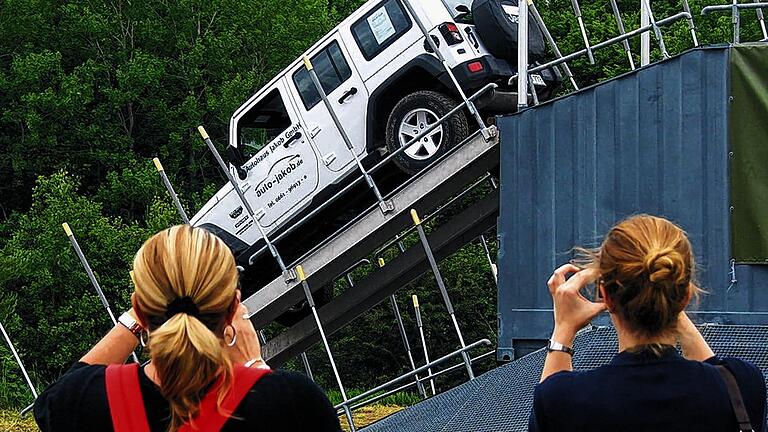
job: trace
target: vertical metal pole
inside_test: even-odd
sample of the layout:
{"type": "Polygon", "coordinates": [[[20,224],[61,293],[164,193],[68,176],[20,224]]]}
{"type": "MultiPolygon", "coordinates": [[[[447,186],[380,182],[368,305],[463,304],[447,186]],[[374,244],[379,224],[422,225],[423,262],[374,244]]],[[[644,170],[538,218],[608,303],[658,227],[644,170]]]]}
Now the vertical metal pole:
{"type": "Polygon", "coordinates": [[[491,138],[490,132],[472,101],[468,99],[463,89],[459,83],[455,75],[447,63],[445,58],[440,51],[433,40],[428,31],[408,0],[401,2],[407,8],[410,15],[421,31],[432,51],[438,58],[443,66],[462,100],[477,123],[483,136],[487,140],[491,138]]]}
{"type": "Polygon", "coordinates": [[[38,394],[28,374],[26,369],[23,364],[10,338],[1,322],[0,323],[0,329],[17,363],[20,368],[27,383],[35,399],[37,400],[38,394]]]}
{"type": "Polygon", "coordinates": [[[179,214],[186,225],[190,225],[189,219],[183,207],[182,206],[178,197],[168,178],[160,161],[159,158],[154,158],[153,162],[176,208],[179,214]]]}
{"type": "Polygon", "coordinates": [[[652,11],[650,3],[650,0],[641,0],[647,10],[648,16],[649,21],[653,28],[654,34],[659,44],[663,59],[669,59],[670,57],[666,47],[660,27],[657,24],[652,11]]]}
{"type": "MultiPolygon", "coordinates": [[[[438,266],[428,241],[420,219],[415,209],[411,209],[410,213],[420,238],[424,251],[436,280],[441,294],[459,340],[462,349],[466,347],[464,339],[457,321],[454,309],[446,288],[438,266]]],[[[474,379],[474,373],[472,369],[471,361],[469,355],[466,351],[462,351],[462,355],[467,371],[470,380],[474,379]]],[[[520,4],[526,3],[522,1],[520,4]]]]}
{"type": "MultiPolygon", "coordinates": [[[[692,38],[694,47],[698,47],[699,45],[696,29],[695,23],[692,17],[691,10],[689,5],[688,0],[683,0],[684,11],[688,13],[690,17],[687,19],[692,38]]],[[[755,1],[761,1],[757,0],[755,1]]]]}
{"type": "Polygon", "coordinates": [[[277,262],[286,280],[293,280],[295,277],[292,272],[287,269],[281,256],[278,252],[275,246],[270,240],[255,214],[253,209],[243,193],[237,182],[233,177],[226,164],[223,160],[220,155],[203,126],[199,126],[198,131],[224,173],[243,204],[265,242],[272,255],[277,262]]]}
{"type": "Polygon", "coordinates": [[[740,12],[738,6],[738,0],[732,0],[732,13],[733,35],[733,43],[740,43],[740,12]]]}
{"type": "MultiPolygon", "coordinates": [[[[416,370],[416,368],[411,349],[405,329],[401,314],[394,293],[389,298],[391,307],[395,316],[399,332],[412,370],[416,370]]],[[[418,391],[422,396],[426,397],[427,395],[423,385],[418,375],[415,375],[415,379],[418,391]]],[[[378,258],[378,264],[380,268],[384,267],[385,263],[383,258],[378,258]]],[[[352,286],[352,282],[350,278],[350,286],[352,286]]]]}
{"type": "Polygon", "coordinates": [[[318,314],[314,300],[302,266],[298,265],[295,270],[297,276],[302,286],[306,298],[309,305],[322,340],[325,349],[341,394],[344,404],[344,410],[352,432],[356,431],[350,408],[346,403],[348,399],[345,389],[343,385],[322,324],[318,314]]]}
{"type": "Polygon", "coordinates": [[[492,274],[494,278],[494,280],[498,285],[498,270],[496,265],[492,260],[490,252],[485,236],[481,235],[480,237],[481,243],[485,253],[485,255],[489,263],[492,274]]]}
{"type": "Polygon", "coordinates": [[[577,0],[571,0],[572,5],[579,27],[587,53],[590,64],[595,64],[595,61],[590,43],[587,34],[581,11],[577,0]]]}
{"type": "Polygon", "coordinates": [[[302,352],[300,356],[302,362],[307,376],[314,382],[314,378],[313,373],[306,352],[302,352]]]}
{"type": "MultiPolygon", "coordinates": [[[[529,9],[531,14],[553,50],[558,59],[562,58],[563,56],[557,44],[545,24],[533,0],[528,0],[529,9]]],[[[563,68],[567,77],[568,77],[574,90],[580,90],[575,80],[573,73],[567,63],[563,63],[563,68]]]]}
{"type": "MultiPolygon", "coordinates": [[[[423,329],[423,323],[419,304],[417,295],[414,294],[412,297],[414,309],[416,317],[417,325],[419,332],[425,359],[425,365],[430,363],[428,351],[425,337],[423,329]]],[[[436,393],[436,390],[434,381],[434,377],[429,379],[433,397],[436,393]]],[[[427,368],[428,376],[432,377],[432,372],[431,368],[427,368]]]]}
{"type": "Polygon", "coordinates": [[[340,133],[344,141],[346,146],[364,177],[369,187],[375,195],[381,210],[384,214],[395,209],[391,201],[384,201],[383,197],[373,179],[362,164],[361,160],[355,152],[353,145],[336,113],[323,88],[309,58],[306,56],[302,59],[316,90],[324,103],[332,119],[340,133]]]}
{"type": "MultiPolygon", "coordinates": [[[[74,235],[69,225],[65,221],[62,226],[73,247],[93,286],[102,304],[106,310],[112,323],[116,326],[118,325],[117,321],[97,280],[74,235]]],[[[134,351],[131,353],[133,361],[139,364],[139,360],[134,351]]]]}
{"type": "MultiPolygon", "coordinates": [[[[768,40],[768,31],[766,28],[765,20],[763,10],[759,7],[756,11],[756,12],[760,25],[763,37],[763,40],[768,40]]],[[[754,0],[755,3],[758,3],[762,0],[754,0]]]]}
{"type": "MultiPolygon", "coordinates": [[[[626,33],[623,21],[618,5],[615,0],[610,0],[611,5],[620,35],[624,35],[626,33]]],[[[624,40],[622,43],[626,52],[631,69],[634,70],[636,69],[630,46],[628,40],[624,40]]]]}
{"type": "Polygon", "coordinates": [[[518,49],[517,64],[518,80],[517,84],[518,100],[518,111],[528,106],[527,98],[528,72],[528,1],[520,1],[518,4],[518,49]]]}
{"type": "MultiPolygon", "coordinates": [[[[641,66],[647,66],[650,62],[650,32],[643,32],[641,35],[641,66]]],[[[650,25],[649,13],[647,7],[646,9],[644,0],[640,0],[640,24],[642,28],[650,25]]]]}

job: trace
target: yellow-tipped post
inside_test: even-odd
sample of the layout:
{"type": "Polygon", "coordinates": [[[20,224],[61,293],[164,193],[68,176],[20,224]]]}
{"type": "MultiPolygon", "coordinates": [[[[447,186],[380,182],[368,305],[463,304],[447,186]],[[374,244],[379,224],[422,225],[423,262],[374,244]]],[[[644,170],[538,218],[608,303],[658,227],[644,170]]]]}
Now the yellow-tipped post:
{"type": "Polygon", "coordinates": [[[411,209],[410,212],[410,214],[415,225],[420,225],[421,223],[421,221],[418,214],[415,209],[411,209]]]}
{"type": "Polygon", "coordinates": [[[297,276],[300,282],[302,282],[306,281],[306,275],[305,275],[303,267],[301,265],[297,265],[295,269],[296,271],[297,276]]]}
{"type": "Polygon", "coordinates": [[[69,225],[66,222],[62,224],[62,226],[67,236],[68,237],[74,236],[73,235],[73,233],[69,225]]]}
{"type": "Polygon", "coordinates": [[[415,308],[418,308],[419,306],[418,296],[414,294],[412,297],[413,304],[415,308]]]}
{"type": "Polygon", "coordinates": [[[198,131],[200,134],[203,140],[205,140],[209,139],[209,136],[204,127],[201,125],[202,126],[198,126],[198,131]]]}
{"type": "Polygon", "coordinates": [[[159,159],[159,158],[155,157],[157,158],[153,158],[153,162],[155,166],[157,171],[160,172],[164,171],[163,165],[161,163],[159,159]]]}
{"type": "Polygon", "coordinates": [[[313,70],[313,66],[309,58],[310,57],[304,56],[303,61],[306,69],[309,71],[313,70]]]}
{"type": "Polygon", "coordinates": [[[379,267],[383,267],[385,266],[385,262],[383,258],[378,258],[378,263],[379,267]]]}

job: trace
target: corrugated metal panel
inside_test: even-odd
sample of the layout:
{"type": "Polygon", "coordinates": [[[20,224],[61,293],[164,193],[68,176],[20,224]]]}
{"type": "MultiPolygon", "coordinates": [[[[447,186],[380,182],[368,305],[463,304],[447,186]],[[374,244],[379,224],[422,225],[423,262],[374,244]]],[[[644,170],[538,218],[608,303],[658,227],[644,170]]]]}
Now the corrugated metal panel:
{"type": "Polygon", "coordinates": [[[501,204],[499,224],[499,355],[511,354],[512,339],[547,339],[551,330],[551,303],[545,282],[554,268],[570,259],[573,246],[595,246],[614,223],[629,215],[640,212],[661,215],[674,220],[688,231],[700,264],[699,281],[711,294],[703,298],[699,309],[712,322],[743,323],[768,323],[768,267],[736,266],[737,283],[729,290],[730,250],[728,183],[728,47],[709,49],[699,49],[521,113],[498,119],[501,136],[501,204]]]}

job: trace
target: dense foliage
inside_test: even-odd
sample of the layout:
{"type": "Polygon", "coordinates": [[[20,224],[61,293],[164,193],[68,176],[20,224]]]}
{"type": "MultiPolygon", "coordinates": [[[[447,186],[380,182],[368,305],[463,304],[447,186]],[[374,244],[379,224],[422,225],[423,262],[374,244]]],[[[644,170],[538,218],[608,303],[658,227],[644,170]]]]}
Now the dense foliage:
{"type": "MultiPolygon", "coordinates": [[[[158,229],[179,222],[148,160],[159,155],[188,209],[197,209],[224,182],[195,132],[196,125],[205,124],[215,141],[225,142],[228,116],[248,96],[359,5],[362,0],[208,0],[121,0],[101,1],[3,0],[0,4],[0,316],[39,387],[52,380],[109,328],[108,320],[62,230],[61,222],[70,222],[115,311],[125,308],[130,290],[127,272],[132,256],[143,240],[158,229]]],[[[407,363],[387,304],[382,304],[331,338],[346,382],[365,388],[390,377],[407,363]]],[[[471,244],[441,264],[468,340],[495,336],[495,288],[479,245],[471,244]]],[[[431,354],[440,356],[457,345],[430,276],[425,276],[403,291],[422,296],[431,354]]],[[[540,10],[564,53],[577,50],[582,42],[568,0],[541,1],[540,10]]],[[[624,52],[617,47],[598,52],[596,66],[581,58],[571,64],[582,87],[628,70],[624,52]]],[[[0,406],[17,406],[30,400],[6,345],[0,344],[0,406]]],[[[582,1],[582,8],[593,43],[617,34],[608,1],[582,1]]],[[[723,15],[700,18],[701,0],[691,1],[703,43],[722,42],[730,39],[730,17],[723,15]]],[[[680,23],[664,32],[669,50],[676,54],[692,45],[686,24],[680,23]]],[[[322,382],[331,383],[324,354],[317,349],[310,353],[322,382]]],[[[637,26],[637,0],[621,0],[628,29],[637,26]]],[[[656,17],[669,16],[682,8],[677,2],[655,2],[656,17]]],[[[742,39],[756,40],[758,32],[752,13],[746,13],[742,39]]],[[[415,328],[408,301],[401,302],[408,330],[415,328]]]]}

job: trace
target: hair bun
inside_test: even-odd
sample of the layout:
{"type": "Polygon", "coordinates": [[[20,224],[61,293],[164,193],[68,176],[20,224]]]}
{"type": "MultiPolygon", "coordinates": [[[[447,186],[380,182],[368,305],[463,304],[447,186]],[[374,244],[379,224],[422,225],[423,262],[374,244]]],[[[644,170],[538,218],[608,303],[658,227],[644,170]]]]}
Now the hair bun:
{"type": "Polygon", "coordinates": [[[684,280],[685,268],[685,263],[681,254],[671,247],[662,248],[649,250],[644,259],[644,268],[648,275],[651,282],[656,283],[667,281],[671,281],[677,284],[684,280]]]}

